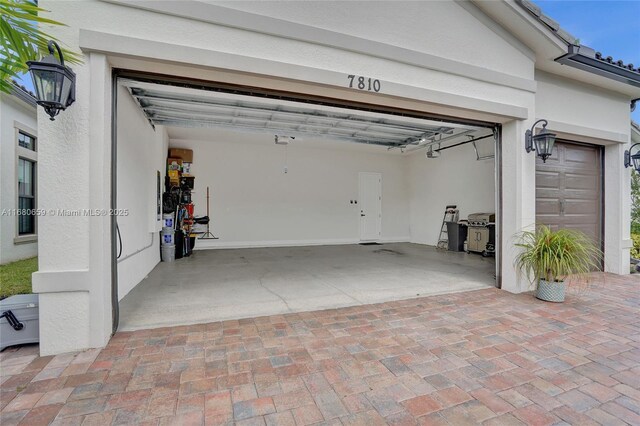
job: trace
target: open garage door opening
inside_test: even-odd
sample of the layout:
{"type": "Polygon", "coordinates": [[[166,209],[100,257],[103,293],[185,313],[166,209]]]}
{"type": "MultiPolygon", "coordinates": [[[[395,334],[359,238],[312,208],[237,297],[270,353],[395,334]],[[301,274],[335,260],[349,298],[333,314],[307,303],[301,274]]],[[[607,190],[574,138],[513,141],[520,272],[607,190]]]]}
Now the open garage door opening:
{"type": "Polygon", "coordinates": [[[492,125],[328,105],[302,99],[234,93],[122,78],[117,80],[117,208],[127,212],[117,218],[119,234],[117,268],[121,331],[326,309],[479,289],[496,285],[496,222],[496,151],[498,134],[492,125]],[[176,260],[160,262],[161,252],[168,260],[174,250],[176,260]]]}

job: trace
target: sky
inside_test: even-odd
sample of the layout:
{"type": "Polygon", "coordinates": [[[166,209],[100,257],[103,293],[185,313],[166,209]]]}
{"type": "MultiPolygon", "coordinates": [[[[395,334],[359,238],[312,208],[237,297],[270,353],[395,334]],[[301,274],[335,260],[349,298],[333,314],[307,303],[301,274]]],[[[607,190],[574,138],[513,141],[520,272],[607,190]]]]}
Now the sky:
{"type": "MultiPolygon", "coordinates": [[[[544,13],[554,19],[567,31],[579,39],[580,43],[603,53],[603,56],[611,56],[616,60],[622,59],[626,64],[633,63],[636,67],[640,66],[640,0],[534,0],[544,13]]],[[[632,114],[632,118],[637,122],[640,123],[640,103],[632,114]]],[[[31,79],[27,76],[21,80],[27,87],[32,88],[31,79]]]]}
{"type": "MultiPolygon", "coordinates": [[[[534,0],[534,3],[540,7],[544,13],[559,23],[561,27],[578,39],[581,44],[592,48],[602,53],[604,57],[611,56],[616,60],[623,60],[625,64],[633,63],[636,69],[640,66],[640,0],[628,0],[624,1],[612,0],[587,1],[583,0],[534,0]]],[[[633,120],[640,123],[640,101],[632,115],[633,120]]]]}

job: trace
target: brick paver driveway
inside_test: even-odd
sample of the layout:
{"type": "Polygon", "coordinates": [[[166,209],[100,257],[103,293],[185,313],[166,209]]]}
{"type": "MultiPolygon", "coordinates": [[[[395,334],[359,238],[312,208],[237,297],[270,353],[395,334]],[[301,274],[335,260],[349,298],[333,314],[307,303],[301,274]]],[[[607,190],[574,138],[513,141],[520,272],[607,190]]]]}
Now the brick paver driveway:
{"type": "Polygon", "coordinates": [[[640,424],[640,280],[636,277],[600,276],[596,285],[584,294],[570,296],[565,304],[542,303],[527,295],[515,295],[492,289],[349,308],[116,334],[105,350],[38,358],[26,349],[2,352],[2,426],[21,424],[180,424],[330,424],[489,424],[494,425],[527,424],[640,424]]]}

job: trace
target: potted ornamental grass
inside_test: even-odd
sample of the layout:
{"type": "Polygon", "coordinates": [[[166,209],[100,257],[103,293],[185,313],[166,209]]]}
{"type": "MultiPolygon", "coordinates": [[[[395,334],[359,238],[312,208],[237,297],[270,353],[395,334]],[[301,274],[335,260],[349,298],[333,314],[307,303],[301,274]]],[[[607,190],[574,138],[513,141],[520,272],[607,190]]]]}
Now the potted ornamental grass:
{"type": "Polygon", "coordinates": [[[601,252],[587,235],[577,230],[563,229],[553,231],[547,226],[542,225],[537,227],[535,231],[524,231],[520,233],[516,246],[521,250],[516,259],[516,266],[532,280],[536,287],[535,296],[541,300],[553,302],[563,302],[565,298],[566,281],[572,278],[584,277],[589,273],[598,269],[601,256],[601,252]]]}

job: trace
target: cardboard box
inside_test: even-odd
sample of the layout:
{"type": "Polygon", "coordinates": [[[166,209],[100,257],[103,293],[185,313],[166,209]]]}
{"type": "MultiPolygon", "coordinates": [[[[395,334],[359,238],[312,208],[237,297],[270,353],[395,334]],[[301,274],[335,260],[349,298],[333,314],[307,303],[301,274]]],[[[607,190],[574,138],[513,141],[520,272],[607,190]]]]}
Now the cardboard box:
{"type": "Polygon", "coordinates": [[[182,159],[176,158],[168,158],[167,161],[167,169],[168,171],[175,170],[181,172],[182,170],[182,163],[183,163],[182,159]]]}
{"type": "Polygon", "coordinates": [[[167,155],[171,158],[177,158],[183,160],[181,161],[192,163],[193,161],[193,150],[188,149],[174,148],[170,148],[169,151],[169,155],[167,155]]]}

